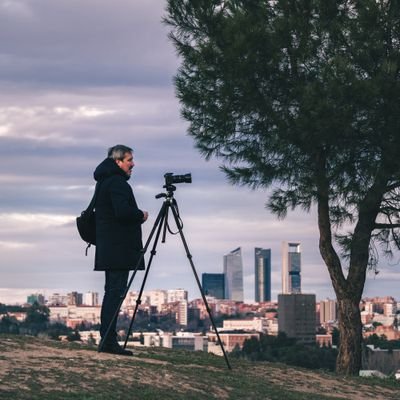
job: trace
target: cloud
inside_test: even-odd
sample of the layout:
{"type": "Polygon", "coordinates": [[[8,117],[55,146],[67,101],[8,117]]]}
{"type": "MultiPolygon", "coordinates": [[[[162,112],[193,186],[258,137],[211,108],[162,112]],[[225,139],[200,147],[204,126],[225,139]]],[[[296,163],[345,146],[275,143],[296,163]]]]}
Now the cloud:
{"type": "Polygon", "coordinates": [[[137,1],[121,0],[116,4],[103,0],[87,0],[83,2],[75,0],[38,0],[34,2],[17,0],[13,2],[2,2],[0,8],[0,35],[2,39],[0,47],[0,71],[3,80],[19,85],[29,84],[52,87],[91,86],[149,86],[168,85],[175,70],[177,62],[166,36],[167,29],[160,23],[163,13],[164,2],[159,0],[137,1]]]}
{"type": "Polygon", "coordinates": [[[34,247],[32,243],[17,242],[9,241],[8,241],[0,241],[0,249],[18,250],[22,250],[30,248],[34,247]]]}
{"type": "Polygon", "coordinates": [[[26,229],[33,229],[36,231],[41,229],[45,229],[49,228],[53,226],[61,226],[71,222],[73,217],[69,215],[34,214],[28,213],[12,213],[8,214],[0,214],[1,229],[9,232],[11,230],[16,227],[20,227],[26,229]]]}

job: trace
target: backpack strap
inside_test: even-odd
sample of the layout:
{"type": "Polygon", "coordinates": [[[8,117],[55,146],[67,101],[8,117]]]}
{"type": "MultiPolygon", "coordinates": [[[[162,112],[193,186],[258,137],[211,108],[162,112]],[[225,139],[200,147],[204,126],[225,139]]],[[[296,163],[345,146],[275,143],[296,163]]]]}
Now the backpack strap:
{"type": "Polygon", "coordinates": [[[91,212],[94,210],[96,201],[100,186],[101,182],[102,181],[98,181],[96,184],[95,191],[93,195],[92,199],[88,206],[86,210],[86,213],[91,212]]]}

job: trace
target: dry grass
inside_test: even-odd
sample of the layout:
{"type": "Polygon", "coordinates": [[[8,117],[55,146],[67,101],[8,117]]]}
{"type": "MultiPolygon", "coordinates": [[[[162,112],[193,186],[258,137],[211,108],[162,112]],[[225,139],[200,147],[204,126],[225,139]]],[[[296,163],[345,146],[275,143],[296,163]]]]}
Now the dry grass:
{"type": "Polygon", "coordinates": [[[117,356],[98,352],[86,346],[66,344],[37,338],[18,336],[0,336],[0,399],[117,399],[121,398],[134,399],[153,399],[161,396],[165,399],[286,399],[301,400],[322,399],[387,400],[400,398],[399,391],[400,387],[397,383],[357,378],[341,378],[331,374],[287,367],[279,364],[261,363],[252,363],[239,360],[231,360],[233,369],[229,372],[222,358],[201,353],[181,352],[158,349],[147,349],[137,350],[134,357],[117,356]]]}

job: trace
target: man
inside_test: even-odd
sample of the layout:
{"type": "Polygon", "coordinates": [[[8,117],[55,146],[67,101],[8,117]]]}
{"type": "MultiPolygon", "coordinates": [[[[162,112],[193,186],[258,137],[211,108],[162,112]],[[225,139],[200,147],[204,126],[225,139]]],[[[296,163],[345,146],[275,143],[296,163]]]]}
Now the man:
{"type": "MultiPolygon", "coordinates": [[[[118,344],[116,329],[117,317],[113,321],[106,338],[106,333],[117,310],[121,297],[126,289],[130,270],[134,270],[140,257],[143,246],[142,239],[141,224],[147,220],[148,213],[139,209],[136,203],[131,186],[127,182],[130,178],[134,164],[132,148],[122,145],[117,145],[108,149],[108,157],[98,165],[94,173],[94,178],[97,182],[98,190],[95,207],[96,213],[96,238],[95,271],[105,271],[105,290],[101,312],[101,325],[100,332],[103,342],[100,351],[109,353],[125,355],[132,355],[131,351],[125,349],[118,344]]],[[[145,269],[143,259],[138,269],[145,269]]]]}

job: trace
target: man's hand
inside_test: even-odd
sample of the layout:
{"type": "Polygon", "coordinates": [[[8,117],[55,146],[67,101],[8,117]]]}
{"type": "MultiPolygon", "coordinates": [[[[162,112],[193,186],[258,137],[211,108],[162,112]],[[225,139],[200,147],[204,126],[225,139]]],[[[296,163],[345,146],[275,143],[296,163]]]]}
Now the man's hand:
{"type": "Polygon", "coordinates": [[[143,213],[143,222],[144,222],[148,219],[148,215],[149,215],[147,211],[142,211],[143,213]]]}

